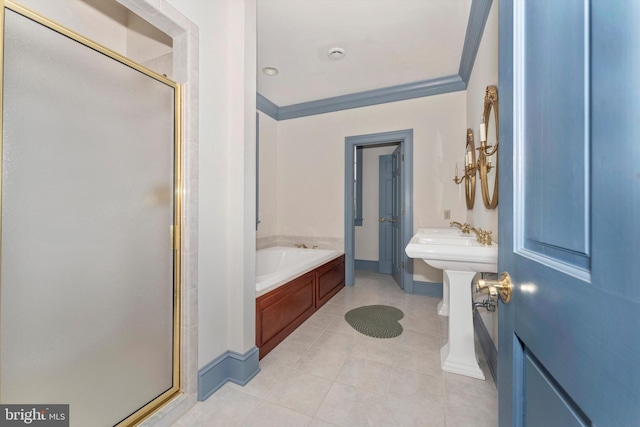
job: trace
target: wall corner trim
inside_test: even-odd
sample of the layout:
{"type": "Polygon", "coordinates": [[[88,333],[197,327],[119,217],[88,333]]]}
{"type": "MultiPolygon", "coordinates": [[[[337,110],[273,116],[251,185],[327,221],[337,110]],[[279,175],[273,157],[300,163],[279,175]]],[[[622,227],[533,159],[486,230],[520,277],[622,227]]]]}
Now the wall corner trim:
{"type": "Polygon", "coordinates": [[[267,98],[259,93],[257,93],[256,105],[258,110],[266,114],[272,118],[278,121],[279,111],[279,107],[267,98]]]}
{"type": "Polygon", "coordinates": [[[465,88],[469,81],[485,27],[492,4],[492,0],[473,0],[471,6],[465,37],[458,74],[465,83],[465,88]]]}
{"type": "Polygon", "coordinates": [[[494,384],[497,388],[497,350],[493,341],[484,323],[477,310],[473,311],[473,321],[475,334],[478,338],[486,361],[488,365],[494,384]]]}
{"type": "Polygon", "coordinates": [[[259,354],[258,348],[254,346],[244,354],[240,354],[233,351],[229,350],[214,359],[198,371],[198,401],[204,401],[220,388],[228,381],[241,385],[245,385],[256,375],[261,371],[258,364],[259,354]]]}

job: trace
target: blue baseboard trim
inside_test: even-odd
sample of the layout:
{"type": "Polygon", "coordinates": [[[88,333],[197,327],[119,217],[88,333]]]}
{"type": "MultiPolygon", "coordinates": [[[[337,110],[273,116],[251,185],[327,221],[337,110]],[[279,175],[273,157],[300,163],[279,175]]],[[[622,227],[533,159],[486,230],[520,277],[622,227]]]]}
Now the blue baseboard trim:
{"type": "Polygon", "coordinates": [[[475,334],[480,342],[483,353],[486,360],[492,377],[495,385],[497,385],[497,350],[493,341],[482,319],[477,311],[474,311],[473,318],[474,328],[475,334]]]}
{"type": "Polygon", "coordinates": [[[240,354],[232,351],[227,351],[210,362],[198,371],[198,401],[204,401],[228,381],[241,385],[245,385],[256,375],[260,372],[258,361],[259,359],[259,352],[257,347],[254,347],[244,354],[240,354]]]}
{"type": "Polygon", "coordinates": [[[360,260],[356,259],[355,261],[354,259],[354,269],[356,270],[360,270],[373,271],[378,272],[378,266],[379,262],[378,261],[366,260],[360,260]]]}
{"type": "Polygon", "coordinates": [[[417,281],[414,280],[413,285],[413,290],[412,294],[434,297],[442,298],[443,294],[442,287],[442,283],[427,282],[417,281]]]}

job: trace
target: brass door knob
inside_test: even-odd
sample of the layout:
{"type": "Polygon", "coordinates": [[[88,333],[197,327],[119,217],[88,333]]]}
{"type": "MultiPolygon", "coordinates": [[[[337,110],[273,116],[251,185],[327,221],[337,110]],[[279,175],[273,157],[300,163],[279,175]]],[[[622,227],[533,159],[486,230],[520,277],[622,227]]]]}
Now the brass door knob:
{"type": "Polygon", "coordinates": [[[497,281],[491,280],[479,280],[476,286],[476,293],[488,293],[491,299],[498,298],[498,297],[506,304],[511,301],[513,287],[510,276],[507,272],[502,272],[497,281]]]}
{"type": "Polygon", "coordinates": [[[385,220],[385,218],[383,217],[379,219],[379,222],[384,222],[385,220]]]}
{"type": "Polygon", "coordinates": [[[389,222],[394,223],[398,221],[394,219],[390,219],[389,222]]]}

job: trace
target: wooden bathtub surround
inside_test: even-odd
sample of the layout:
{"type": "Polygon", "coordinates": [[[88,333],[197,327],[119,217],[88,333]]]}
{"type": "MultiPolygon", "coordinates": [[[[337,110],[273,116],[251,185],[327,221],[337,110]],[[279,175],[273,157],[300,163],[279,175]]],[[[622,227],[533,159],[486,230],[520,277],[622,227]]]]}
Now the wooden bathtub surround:
{"type": "Polygon", "coordinates": [[[256,299],[256,345],[259,349],[259,358],[261,359],[272,350],[316,311],[342,289],[345,283],[345,257],[343,255],[261,296],[256,299]]]}
{"type": "Polygon", "coordinates": [[[341,256],[323,265],[316,270],[315,303],[316,310],[323,306],[328,301],[337,293],[341,290],[345,283],[345,256],[341,254],[341,256]]]}
{"type": "Polygon", "coordinates": [[[314,294],[315,272],[309,272],[268,293],[257,298],[256,303],[256,345],[259,349],[261,359],[315,312],[315,298],[314,294]]]}

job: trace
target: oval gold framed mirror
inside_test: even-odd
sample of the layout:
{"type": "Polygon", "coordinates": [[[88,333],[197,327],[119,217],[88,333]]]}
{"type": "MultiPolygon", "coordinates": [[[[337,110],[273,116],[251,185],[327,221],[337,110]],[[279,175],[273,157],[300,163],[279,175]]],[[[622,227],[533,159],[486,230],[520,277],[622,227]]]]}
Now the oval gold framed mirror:
{"type": "Polygon", "coordinates": [[[470,127],[467,131],[465,161],[465,191],[466,205],[468,210],[472,210],[475,202],[476,186],[476,175],[475,166],[476,162],[475,153],[475,147],[473,133],[473,131],[470,127]]]}
{"type": "Polygon", "coordinates": [[[484,204],[487,209],[495,209],[498,203],[499,184],[498,179],[498,147],[499,143],[498,134],[498,124],[499,122],[497,86],[491,85],[486,87],[483,115],[486,127],[486,143],[481,140],[481,147],[479,155],[479,163],[482,195],[484,204]]]}

